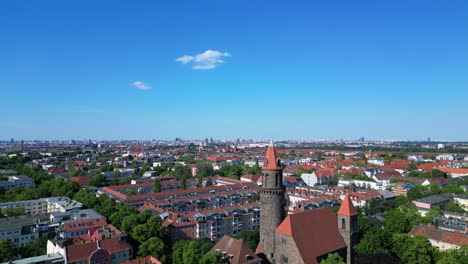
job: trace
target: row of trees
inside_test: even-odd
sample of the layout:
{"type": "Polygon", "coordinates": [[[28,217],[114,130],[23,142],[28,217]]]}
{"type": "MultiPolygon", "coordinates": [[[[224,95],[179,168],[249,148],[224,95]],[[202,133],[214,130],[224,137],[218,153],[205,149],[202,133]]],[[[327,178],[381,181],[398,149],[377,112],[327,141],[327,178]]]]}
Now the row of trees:
{"type": "Polygon", "coordinates": [[[405,263],[438,263],[468,263],[467,255],[460,254],[455,251],[447,251],[441,252],[432,246],[426,238],[422,237],[412,237],[407,234],[416,224],[423,224],[432,223],[435,216],[442,215],[442,210],[438,207],[432,207],[428,213],[423,217],[418,214],[417,209],[410,200],[403,197],[397,197],[396,201],[377,204],[371,202],[367,208],[364,208],[364,213],[371,214],[386,212],[386,217],[383,224],[383,228],[376,225],[368,219],[363,216],[358,217],[358,222],[363,235],[360,241],[354,248],[357,254],[364,256],[373,256],[377,255],[397,257],[405,263]]]}
{"type": "Polygon", "coordinates": [[[47,239],[42,237],[28,243],[22,247],[18,247],[14,245],[10,239],[0,240],[0,262],[6,262],[16,258],[16,257],[25,258],[46,254],[47,239]]]}

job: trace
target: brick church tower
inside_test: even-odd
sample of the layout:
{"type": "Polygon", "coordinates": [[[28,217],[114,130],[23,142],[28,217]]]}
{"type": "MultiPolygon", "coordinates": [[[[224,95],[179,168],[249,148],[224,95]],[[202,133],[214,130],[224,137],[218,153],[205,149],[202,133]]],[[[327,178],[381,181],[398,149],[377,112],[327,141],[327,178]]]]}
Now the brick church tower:
{"type": "Polygon", "coordinates": [[[350,264],[354,262],[354,252],[352,248],[356,244],[356,240],[359,232],[358,225],[357,221],[358,213],[351,200],[349,196],[350,195],[346,195],[337,213],[338,227],[340,233],[347,246],[347,250],[346,263],[350,264]]]}
{"type": "Polygon", "coordinates": [[[275,263],[275,229],[283,222],[285,215],[285,196],[284,198],[285,190],[283,183],[283,167],[277,155],[277,153],[272,140],[267,151],[266,156],[262,170],[262,186],[260,189],[260,241],[259,245],[262,252],[270,263],[275,263]]]}

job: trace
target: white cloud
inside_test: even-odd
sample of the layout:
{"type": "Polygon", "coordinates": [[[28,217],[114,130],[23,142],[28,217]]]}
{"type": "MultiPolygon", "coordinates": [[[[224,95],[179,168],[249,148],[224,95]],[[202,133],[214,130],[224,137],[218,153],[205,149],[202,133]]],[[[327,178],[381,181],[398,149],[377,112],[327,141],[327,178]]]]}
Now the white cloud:
{"type": "Polygon", "coordinates": [[[193,56],[185,55],[176,59],[177,62],[181,62],[182,64],[186,64],[194,59],[194,57],[193,56]]]}
{"type": "Polygon", "coordinates": [[[192,61],[193,65],[192,68],[198,70],[207,70],[216,68],[220,64],[224,63],[223,57],[230,57],[231,55],[230,53],[210,50],[206,50],[205,52],[193,56],[185,55],[176,59],[177,62],[181,62],[182,64],[186,64],[192,61]]]}
{"type": "Polygon", "coordinates": [[[136,81],[131,84],[131,85],[141,90],[149,90],[153,88],[151,86],[140,81],[136,81]]]}

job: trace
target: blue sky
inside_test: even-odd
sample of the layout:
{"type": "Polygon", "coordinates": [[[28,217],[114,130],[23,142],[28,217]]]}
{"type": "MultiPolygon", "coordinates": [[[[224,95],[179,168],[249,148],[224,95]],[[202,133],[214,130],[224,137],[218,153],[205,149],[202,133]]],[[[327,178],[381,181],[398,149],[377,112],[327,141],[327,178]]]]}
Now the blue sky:
{"type": "Polygon", "coordinates": [[[0,96],[3,112],[0,124],[0,139],[147,139],[200,138],[211,137],[221,139],[245,138],[306,139],[353,139],[363,136],[370,139],[415,139],[468,140],[468,1],[414,0],[370,1],[254,1],[250,0],[178,1],[37,1],[5,0],[0,3],[0,96]]]}

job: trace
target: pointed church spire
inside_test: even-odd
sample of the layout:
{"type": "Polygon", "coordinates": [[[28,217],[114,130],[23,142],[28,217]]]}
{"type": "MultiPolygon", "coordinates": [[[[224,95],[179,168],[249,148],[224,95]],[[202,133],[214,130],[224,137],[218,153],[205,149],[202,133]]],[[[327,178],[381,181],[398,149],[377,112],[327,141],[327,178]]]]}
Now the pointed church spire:
{"type": "Polygon", "coordinates": [[[346,195],[337,213],[338,215],[351,216],[359,214],[353,204],[349,195],[346,195]]]}
{"type": "Polygon", "coordinates": [[[281,170],[282,168],[280,162],[278,158],[277,152],[272,139],[271,141],[270,139],[270,143],[266,153],[265,161],[263,168],[265,170],[281,170]]]}

